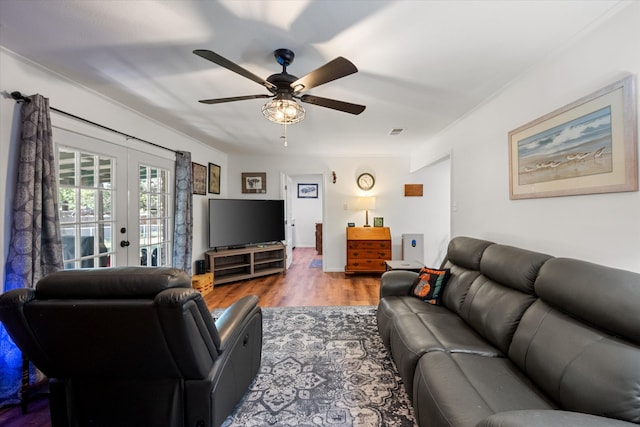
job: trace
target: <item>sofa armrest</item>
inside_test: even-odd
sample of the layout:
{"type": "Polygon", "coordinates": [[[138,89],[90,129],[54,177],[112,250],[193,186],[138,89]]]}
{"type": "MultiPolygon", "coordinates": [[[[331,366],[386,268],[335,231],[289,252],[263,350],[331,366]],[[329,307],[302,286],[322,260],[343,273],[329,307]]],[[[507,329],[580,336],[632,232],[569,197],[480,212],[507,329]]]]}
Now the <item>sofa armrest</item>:
{"type": "Polygon", "coordinates": [[[418,273],[405,270],[394,270],[385,272],[381,277],[380,290],[380,298],[388,296],[404,296],[409,295],[409,292],[415,280],[418,276],[418,273]]]}
{"type": "Polygon", "coordinates": [[[256,309],[259,301],[258,297],[254,295],[248,295],[238,300],[226,309],[216,321],[215,324],[221,340],[221,352],[227,346],[234,332],[238,333],[249,315],[256,309]]]}
{"type": "Polygon", "coordinates": [[[581,413],[557,410],[520,410],[516,411],[508,411],[491,415],[476,425],[476,427],[552,427],[556,426],[561,427],[577,426],[584,427],[626,427],[637,426],[637,424],[614,419],[581,413]]]}

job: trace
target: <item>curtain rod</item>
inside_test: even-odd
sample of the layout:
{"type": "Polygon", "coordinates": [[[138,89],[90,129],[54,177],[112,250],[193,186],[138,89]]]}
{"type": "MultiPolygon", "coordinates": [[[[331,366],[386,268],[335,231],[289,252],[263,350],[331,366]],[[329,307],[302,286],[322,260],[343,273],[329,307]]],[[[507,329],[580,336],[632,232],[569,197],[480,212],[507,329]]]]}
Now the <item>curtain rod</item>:
{"type": "MultiPolygon", "coordinates": [[[[125,133],[78,116],[56,108],[49,106],[50,110],[60,113],[72,118],[112,132],[123,136],[128,139],[132,139],[169,151],[176,153],[180,153],[181,152],[160,145],[125,133]]],[[[11,97],[18,102],[30,102],[31,100],[23,95],[19,91],[15,91],[11,93],[11,97]]]]}

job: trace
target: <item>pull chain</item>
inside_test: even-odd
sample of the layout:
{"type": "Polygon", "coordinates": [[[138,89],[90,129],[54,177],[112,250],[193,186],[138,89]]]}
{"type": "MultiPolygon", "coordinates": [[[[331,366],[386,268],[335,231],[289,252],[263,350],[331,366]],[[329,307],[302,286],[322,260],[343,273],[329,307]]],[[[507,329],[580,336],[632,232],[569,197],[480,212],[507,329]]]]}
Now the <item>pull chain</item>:
{"type": "Polygon", "coordinates": [[[288,146],[287,137],[287,125],[285,121],[283,124],[283,135],[279,138],[283,139],[284,143],[285,148],[286,147],[288,146]]]}

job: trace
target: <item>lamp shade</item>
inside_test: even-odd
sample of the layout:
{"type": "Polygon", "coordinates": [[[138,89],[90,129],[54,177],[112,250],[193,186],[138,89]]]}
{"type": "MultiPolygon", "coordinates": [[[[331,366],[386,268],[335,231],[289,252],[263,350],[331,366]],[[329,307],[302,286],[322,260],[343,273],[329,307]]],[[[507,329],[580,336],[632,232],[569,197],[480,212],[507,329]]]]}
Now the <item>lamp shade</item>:
{"type": "Polygon", "coordinates": [[[353,205],[352,210],[363,210],[367,213],[365,217],[366,219],[364,227],[370,227],[368,220],[368,216],[369,210],[376,209],[376,198],[371,196],[367,197],[359,197],[355,199],[353,205]]]}
{"type": "Polygon", "coordinates": [[[354,200],[353,206],[353,210],[374,210],[376,207],[376,198],[374,197],[359,197],[354,200]]]}

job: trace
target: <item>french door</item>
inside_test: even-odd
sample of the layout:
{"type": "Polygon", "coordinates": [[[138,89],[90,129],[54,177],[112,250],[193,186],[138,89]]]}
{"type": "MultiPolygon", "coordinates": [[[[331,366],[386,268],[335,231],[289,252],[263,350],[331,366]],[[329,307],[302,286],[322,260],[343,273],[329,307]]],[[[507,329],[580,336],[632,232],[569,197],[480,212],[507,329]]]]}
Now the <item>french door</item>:
{"type": "Polygon", "coordinates": [[[75,132],[54,127],[59,184],[59,205],[64,265],[66,269],[107,267],[131,265],[166,266],[171,264],[173,161],[124,147],[75,132]]]}

